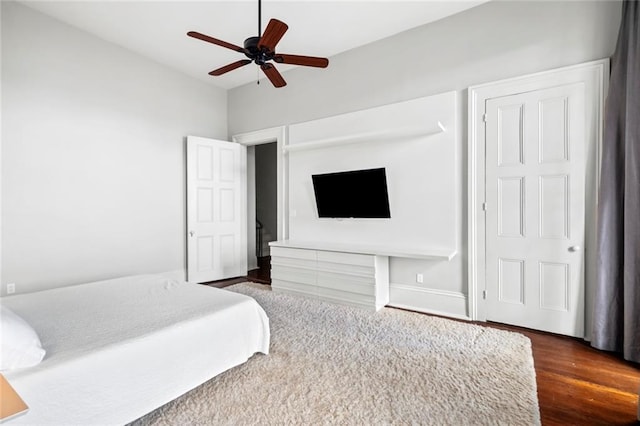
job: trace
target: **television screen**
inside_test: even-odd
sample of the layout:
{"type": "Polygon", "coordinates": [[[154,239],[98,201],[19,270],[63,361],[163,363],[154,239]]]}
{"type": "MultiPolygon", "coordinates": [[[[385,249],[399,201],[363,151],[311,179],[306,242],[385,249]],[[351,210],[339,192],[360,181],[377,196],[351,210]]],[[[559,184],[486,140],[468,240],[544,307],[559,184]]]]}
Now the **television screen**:
{"type": "Polygon", "coordinates": [[[333,173],[312,175],[313,184],[318,214],[320,218],[390,218],[390,212],[385,167],[375,169],[359,170],[333,173]]]}

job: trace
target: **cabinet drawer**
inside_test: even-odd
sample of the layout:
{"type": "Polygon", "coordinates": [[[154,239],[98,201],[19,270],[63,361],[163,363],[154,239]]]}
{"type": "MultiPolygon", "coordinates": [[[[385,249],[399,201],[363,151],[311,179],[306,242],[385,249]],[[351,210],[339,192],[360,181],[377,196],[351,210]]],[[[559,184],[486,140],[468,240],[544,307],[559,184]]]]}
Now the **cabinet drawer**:
{"type": "Polygon", "coordinates": [[[270,247],[270,253],[272,257],[279,257],[295,259],[300,259],[316,261],[316,250],[297,249],[282,247],[270,247]]]}
{"type": "Polygon", "coordinates": [[[373,280],[375,276],[375,268],[371,266],[367,266],[337,263],[322,261],[317,261],[317,271],[322,272],[331,273],[349,276],[352,276],[357,279],[358,277],[373,280]]]}
{"type": "Polygon", "coordinates": [[[318,272],[317,277],[317,286],[324,288],[338,291],[354,293],[364,295],[374,296],[376,294],[375,287],[375,281],[371,279],[357,277],[345,276],[346,275],[327,272],[318,272]]]}
{"type": "Polygon", "coordinates": [[[282,291],[288,293],[303,295],[308,296],[316,296],[316,287],[312,286],[301,284],[297,282],[291,282],[284,280],[276,279],[272,278],[272,282],[271,285],[273,290],[278,291],[282,291]]]}
{"type": "Polygon", "coordinates": [[[344,304],[355,305],[370,308],[375,308],[375,298],[371,296],[334,290],[325,288],[317,287],[317,296],[320,298],[338,303],[344,304]]]}
{"type": "Polygon", "coordinates": [[[302,259],[298,259],[282,257],[273,257],[272,255],[271,261],[272,271],[274,267],[280,267],[297,268],[305,270],[309,270],[314,271],[316,268],[316,262],[313,260],[302,259]]]}
{"type": "Polygon", "coordinates": [[[297,283],[312,285],[316,285],[316,272],[311,269],[303,269],[275,264],[271,269],[271,275],[272,279],[277,279],[297,283]]]}

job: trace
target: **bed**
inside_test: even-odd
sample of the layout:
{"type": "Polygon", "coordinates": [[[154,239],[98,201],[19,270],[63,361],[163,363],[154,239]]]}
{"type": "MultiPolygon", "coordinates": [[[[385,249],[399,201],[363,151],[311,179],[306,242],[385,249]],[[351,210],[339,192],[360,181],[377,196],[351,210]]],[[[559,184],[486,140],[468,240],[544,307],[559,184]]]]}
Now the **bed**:
{"type": "Polygon", "coordinates": [[[268,319],[262,308],[251,297],[215,288],[172,280],[161,276],[145,275],[97,282],[2,298],[1,303],[24,319],[38,334],[46,355],[39,365],[2,372],[29,407],[29,412],[11,420],[9,424],[126,424],[174,399],[226,370],[243,363],[256,353],[268,354],[270,338],[268,319]]]}

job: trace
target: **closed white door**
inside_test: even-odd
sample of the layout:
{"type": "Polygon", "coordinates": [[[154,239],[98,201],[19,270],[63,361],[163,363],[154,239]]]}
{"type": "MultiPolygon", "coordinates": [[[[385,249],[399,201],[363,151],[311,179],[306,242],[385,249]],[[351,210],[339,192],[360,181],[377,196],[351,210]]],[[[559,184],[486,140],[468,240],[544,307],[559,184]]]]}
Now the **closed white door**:
{"type": "Polygon", "coordinates": [[[586,159],[584,85],[579,83],[487,100],[486,106],[486,303],[488,320],[578,337],[584,337],[584,263],[585,217],[585,181],[586,159]]]}
{"type": "Polygon", "coordinates": [[[188,136],[187,142],[187,277],[189,282],[199,283],[247,275],[246,228],[246,147],[240,144],[198,137],[188,136]]]}

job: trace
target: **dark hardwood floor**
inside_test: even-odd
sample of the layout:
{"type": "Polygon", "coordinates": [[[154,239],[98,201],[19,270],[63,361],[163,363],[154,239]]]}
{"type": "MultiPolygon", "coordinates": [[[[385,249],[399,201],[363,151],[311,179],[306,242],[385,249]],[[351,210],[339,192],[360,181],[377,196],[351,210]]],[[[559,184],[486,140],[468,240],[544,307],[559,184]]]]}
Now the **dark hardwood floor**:
{"type": "MultiPolygon", "coordinates": [[[[640,425],[637,419],[638,392],[640,387],[640,365],[627,362],[617,355],[596,350],[592,348],[583,340],[501,324],[476,322],[476,324],[522,333],[531,339],[534,360],[542,425],[640,425]]],[[[248,280],[270,285],[270,258],[262,258],[259,263],[259,268],[249,272],[248,277],[241,277],[207,284],[219,287],[223,287],[248,280]]]]}
{"type": "Polygon", "coordinates": [[[237,277],[223,280],[204,283],[203,284],[214,287],[223,288],[235,284],[249,281],[264,284],[271,284],[270,271],[270,256],[258,258],[258,268],[247,272],[247,276],[237,277]]]}
{"type": "Polygon", "coordinates": [[[258,269],[255,269],[249,272],[247,277],[250,281],[265,284],[271,284],[270,264],[271,258],[269,256],[258,258],[258,269]]]}
{"type": "Polygon", "coordinates": [[[486,323],[487,326],[503,329],[524,334],[531,339],[541,416],[543,425],[640,425],[637,419],[638,392],[640,388],[640,365],[628,362],[615,354],[599,351],[591,347],[583,340],[501,324],[486,323]]]}

